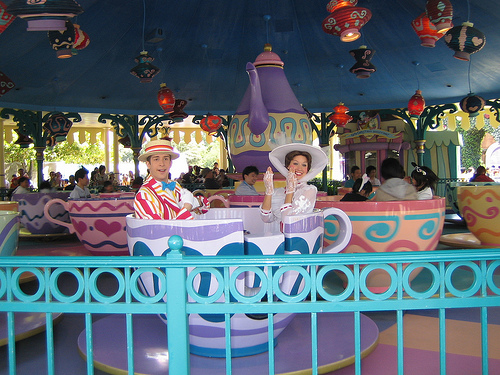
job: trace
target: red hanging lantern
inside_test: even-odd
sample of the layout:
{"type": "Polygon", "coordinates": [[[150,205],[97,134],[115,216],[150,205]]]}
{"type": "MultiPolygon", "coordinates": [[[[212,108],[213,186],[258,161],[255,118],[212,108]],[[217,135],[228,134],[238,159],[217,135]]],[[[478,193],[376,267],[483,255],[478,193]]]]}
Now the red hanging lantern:
{"type": "Polygon", "coordinates": [[[452,23],[453,13],[453,8],[451,2],[448,0],[428,0],[426,4],[426,13],[430,21],[436,26],[436,30],[441,33],[446,33],[449,29],[453,27],[452,23]]]}
{"type": "Polygon", "coordinates": [[[425,107],[425,100],[421,94],[421,90],[416,90],[415,94],[411,97],[408,103],[408,111],[411,117],[416,118],[418,118],[422,113],[425,107]]]}
{"type": "Polygon", "coordinates": [[[370,61],[376,51],[372,49],[368,49],[364,44],[357,49],[348,52],[356,59],[356,62],[349,70],[351,73],[356,74],[356,78],[364,79],[370,77],[372,72],[373,74],[376,70],[376,68],[370,61]]]}
{"type": "Polygon", "coordinates": [[[350,122],[353,118],[349,115],[346,113],[350,110],[349,109],[348,107],[344,105],[341,101],[338,105],[333,108],[334,113],[327,118],[334,123],[337,127],[345,127],[346,124],[350,122]]]}
{"type": "Polygon", "coordinates": [[[330,34],[339,36],[342,42],[350,42],[358,39],[361,35],[359,30],[370,20],[372,15],[370,10],[360,7],[354,7],[357,1],[330,1],[327,6],[327,10],[332,12],[323,22],[322,27],[324,32],[330,34]]]}
{"type": "Polygon", "coordinates": [[[0,2],[0,34],[12,23],[15,18],[14,14],[10,14],[6,11],[7,7],[1,0],[0,2]]]}
{"type": "Polygon", "coordinates": [[[157,99],[160,106],[163,110],[165,114],[168,114],[173,112],[174,111],[175,101],[175,97],[172,91],[167,87],[165,83],[161,83],[160,88],[157,95],[157,99]]]}
{"type": "Polygon", "coordinates": [[[90,41],[88,34],[81,30],[79,25],[77,24],[73,24],[75,31],[75,35],[72,53],[75,55],[78,53],[76,52],[85,48],[89,45],[90,41]]]}
{"type": "Polygon", "coordinates": [[[444,34],[437,31],[436,27],[429,19],[426,13],[422,13],[422,14],[412,21],[412,26],[421,41],[421,46],[431,48],[435,47],[435,42],[441,38],[444,34]]]}
{"type": "Polygon", "coordinates": [[[219,116],[211,115],[213,114],[208,114],[207,116],[203,118],[200,122],[200,127],[210,135],[214,135],[217,134],[217,130],[222,126],[222,120],[219,116]]]}

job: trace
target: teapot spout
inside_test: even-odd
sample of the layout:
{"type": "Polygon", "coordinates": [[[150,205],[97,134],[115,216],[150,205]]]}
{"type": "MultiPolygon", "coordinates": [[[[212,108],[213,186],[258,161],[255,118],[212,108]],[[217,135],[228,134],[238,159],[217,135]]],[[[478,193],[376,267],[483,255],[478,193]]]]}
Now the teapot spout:
{"type": "Polygon", "coordinates": [[[250,104],[248,121],[250,130],[254,134],[262,134],[266,129],[269,122],[269,116],[268,111],[263,102],[260,81],[258,73],[254,65],[250,62],[246,64],[246,69],[249,76],[250,84],[250,104]]]}

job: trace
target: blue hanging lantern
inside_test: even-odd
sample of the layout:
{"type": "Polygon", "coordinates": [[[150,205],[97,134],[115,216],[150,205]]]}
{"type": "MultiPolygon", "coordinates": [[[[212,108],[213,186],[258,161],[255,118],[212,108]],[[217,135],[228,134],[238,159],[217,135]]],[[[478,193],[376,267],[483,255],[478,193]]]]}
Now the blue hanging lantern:
{"type": "Polygon", "coordinates": [[[65,30],[65,21],[83,12],[83,8],[74,0],[53,0],[37,1],[15,0],[7,6],[7,12],[18,17],[26,20],[28,24],[27,31],[40,31],[65,30]]]}
{"type": "Polygon", "coordinates": [[[150,63],[155,59],[149,55],[147,51],[142,51],[139,56],[135,58],[135,62],[139,64],[132,69],[131,69],[130,73],[135,76],[139,78],[141,83],[148,83],[152,82],[152,78],[158,73],[160,72],[160,69],[150,63]]]}
{"type": "Polygon", "coordinates": [[[474,117],[478,116],[479,112],[483,109],[485,104],[485,100],[481,97],[474,94],[475,93],[470,93],[470,94],[462,99],[459,104],[462,111],[469,114],[469,117],[474,117]]]}
{"type": "Polygon", "coordinates": [[[466,61],[470,61],[470,54],[477,52],[483,48],[485,44],[485,35],[479,30],[473,27],[473,23],[465,22],[460,26],[456,26],[449,30],[447,32],[444,37],[445,44],[451,49],[455,51],[454,57],[460,60],[466,61]]]}
{"type": "Polygon", "coordinates": [[[65,140],[67,135],[69,131],[72,126],[72,122],[67,117],[60,113],[52,114],[47,121],[42,127],[48,131],[49,137],[53,137],[57,142],[61,142],[65,140]]]}
{"type": "Polygon", "coordinates": [[[71,21],[67,20],[65,23],[66,29],[64,30],[53,31],[49,31],[48,34],[49,41],[53,48],[56,52],[56,56],[61,59],[69,58],[73,56],[72,50],[74,45],[75,37],[75,29],[71,21]]]}

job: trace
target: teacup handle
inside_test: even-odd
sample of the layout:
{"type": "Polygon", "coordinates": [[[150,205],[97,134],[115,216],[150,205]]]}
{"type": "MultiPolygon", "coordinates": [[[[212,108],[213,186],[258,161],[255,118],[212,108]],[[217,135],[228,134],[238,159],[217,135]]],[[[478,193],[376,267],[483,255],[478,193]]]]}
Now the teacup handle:
{"type": "Polygon", "coordinates": [[[352,233],[352,224],[347,214],[343,211],[338,208],[331,207],[323,210],[323,217],[325,220],[328,216],[332,215],[336,218],[339,223],[339,235],[336,241],[323,249],[323,253],[337,253],[343,250],[347,246],[351,239],[352,233]]]}
{"type": "Polygon", "coordinates": [[[45,205],[44,208],[44,214],[48,221],[65,227],[69,229],[69,233],[74,233],[75,229],[72,223],[63,222],[63,221],[56,219],[51,216],[49,211],[50,207],[54,204],[61,204],[68,212],[69,210],[69,203],[61,199],[57,198],[49,200],[45,205]]]}

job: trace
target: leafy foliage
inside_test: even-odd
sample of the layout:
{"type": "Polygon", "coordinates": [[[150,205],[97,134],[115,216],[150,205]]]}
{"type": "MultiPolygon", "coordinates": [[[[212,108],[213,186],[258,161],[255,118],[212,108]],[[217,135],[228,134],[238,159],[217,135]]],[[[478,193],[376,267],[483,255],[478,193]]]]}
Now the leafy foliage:
{"type": "Polygon", "coordinates": [[[202,133],[202,142],[198,143],[192,141],[189,143],[185,143],[183,139],[178,143],[172,142],[179,152],[185,155],[188,165],[197,165],[202,168],[207,167],[212,168],[214,163],[219,161],[220,149],[218,140],[213,142],[209,144],[206,141],[206,133],[202,133]]]}
{"type": "Polygon", "coordinates": [[[478,129],[472,123],[470,129],[466,131],[461,126],[457,126],[457,130],[463,137],[463,141],[464,145],[461,150],[461,167],[464,169],[474,168],[475,169],[482,164],[481,157],[482,154],[481,149],[481,143],[486,133],[486,128],[478,129]]]}

